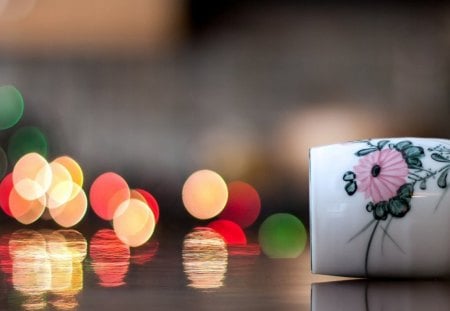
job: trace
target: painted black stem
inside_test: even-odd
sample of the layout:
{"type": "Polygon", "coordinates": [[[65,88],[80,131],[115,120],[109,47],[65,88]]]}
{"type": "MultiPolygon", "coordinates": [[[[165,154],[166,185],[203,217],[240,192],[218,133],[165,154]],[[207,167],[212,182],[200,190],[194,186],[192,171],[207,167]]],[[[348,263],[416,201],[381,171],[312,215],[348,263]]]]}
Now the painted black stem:
{"type": "Polygon", "coordinates": [[[368,271],[368,264],[370,249],[374,236],[376,230],[379,224],[380,220],[378,220],[375,225],[371,233],[368,243],[366,251],[365,260],[365,276],[367,277],[369,276],[368,271]]]}

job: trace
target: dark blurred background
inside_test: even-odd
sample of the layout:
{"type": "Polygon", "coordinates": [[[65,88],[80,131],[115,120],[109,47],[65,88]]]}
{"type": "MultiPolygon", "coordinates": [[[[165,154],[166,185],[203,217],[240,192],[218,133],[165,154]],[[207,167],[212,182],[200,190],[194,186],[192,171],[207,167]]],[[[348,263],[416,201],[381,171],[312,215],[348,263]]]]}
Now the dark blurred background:
{"type": "Polygon", "coordinates": [[[51,159],[64,153],[78,160],[86,174],[86,191],[95,177],[106,171],[118,172],[134,187],[146,188],[159,200],[163,224],[174,227],[194,222],[181,205],[181,188],[186,179],[194,170],[207,168],[217,171],[228,181],[241,180],[252,184],[259,192],[262,202],[261,220],[275,212],[291,212],[308,223],[308,147],[368,137],[417,136],[449,138],[450,133],[450,6],[440,2],[413,5],[401,2],[312,1],[158,0],[87,0],[69,1],[47,0],[0,0],[0,85],[13,84],[21,91],[25,101],[25,114],[21,122],[12,129],[0,133],[2,147],[6,149],[9,136],[22,126],[36,125],[48,136],[51,159]]]}

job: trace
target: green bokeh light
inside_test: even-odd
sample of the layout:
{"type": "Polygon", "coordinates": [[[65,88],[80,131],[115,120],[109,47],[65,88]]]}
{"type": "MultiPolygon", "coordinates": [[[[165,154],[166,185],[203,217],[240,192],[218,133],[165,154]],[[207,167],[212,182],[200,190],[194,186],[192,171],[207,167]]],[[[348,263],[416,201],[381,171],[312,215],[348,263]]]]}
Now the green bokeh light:
{"type": "Polygon", "coordinates": [[[22,96],[18,90],[15,87],[7,85],[9,86],[0,86],[0,130],[8,129],[16,124],[21,118],[23,114],[24,108],[24,104],[22,96]]]}
{"type": "Polygon", "coordinates": [[[307,240],[307,232],[302,222],[293,215],[285,213],[279,213],[269,216],[261,225],[259,231],[259,242],[262,250],[269,258],[296,258],[304,251],[307,240]]]}
{"type": "Polygon", "coordinates": [[[47,158],[48,152],[48,147],[47,140],[45,136],[38,128],[32,127],[23,127],[18,130],[11,136],[9,141],[7,153],[9,161],[14,164],[24,155],[28,153],[35,152],[40,154],[45,158],[47,158]]]}

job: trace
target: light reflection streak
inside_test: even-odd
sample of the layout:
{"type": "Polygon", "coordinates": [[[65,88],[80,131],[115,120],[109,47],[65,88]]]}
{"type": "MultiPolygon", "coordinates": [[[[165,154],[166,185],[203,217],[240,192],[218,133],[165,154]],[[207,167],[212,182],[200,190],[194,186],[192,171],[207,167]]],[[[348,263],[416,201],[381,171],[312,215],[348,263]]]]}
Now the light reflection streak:
{"type": "Polygon", "coordinates": [[[101,229],[92,237],[89,252],[92,262],[92,267],[99,280],[99,285],[103,287],[118,287],[125,284],[124,279],[128,271],[130,262],[130,248],[118,239],[113,230],[109,229],[101,229]]]}
{"type": "MultiPolygon", "coordinates": [[[[24,310],[35,310],[46,309],[49,304],[60,310],[72,310],[77,308],[78,304],[76,296],[83,288],[83,271],[82,262],[86,255],[87,242],[81,234],[74,230],[61,230],[57,231],[43,230],[39,231],[27,230],[18,230],[9,237],[8,251],[12,264],[12,269],[8,270],[8,266],[1,265],[7,272],[11,271],[11,279],[13,287],[22,297],[21,305],[24,310]]],[[[5,240],[9,236],[3,235],[0,251],[5,252],[5,240]]]]}
{"type": "Polygon", "coordinates": [[[198,227],[185,236],[182,253],[184,271],[187,277],[190,282],[187,286],[203,290],[219,288],[223,286],[228,263],[228,253],[226,245],[224,241],[220,235],[212,229],[203,227],[198,227]]]}

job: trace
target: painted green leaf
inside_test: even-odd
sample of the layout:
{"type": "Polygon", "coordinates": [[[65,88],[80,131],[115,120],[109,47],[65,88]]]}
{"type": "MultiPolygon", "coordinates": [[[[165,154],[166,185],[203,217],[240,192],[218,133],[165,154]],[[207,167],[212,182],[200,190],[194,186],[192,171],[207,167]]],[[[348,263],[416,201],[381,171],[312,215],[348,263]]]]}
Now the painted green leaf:
{"type": "Polygon", "coordinates": [[[351,181],[346,184],[345,189],[348,195],[353,195],[357,190],[357,185],[355,181],[351,181]]]}
{"type": "Polygon", "coordinates": [[[424,155],[424,149],[421,147],[414,146],[410,146],[402,150],[405,157],[410,158],[416,158],[420,157],[424,155]]]}
{"type": "Polygon", "coordinates": [[[388,202],[384,201],[380,202],[379,202],[374,206],[373,215],[374,213],[374,218],[378,220],[384,220],[387,218],[388,214],[388,202]]]}
{"type": "Polygon", "coordinates": [[[374,147],[370,147],[372,148],[368,148],[360,150],[355,153],[356,156],[364,156],[368,154],[378,150],[378,148],[374,147]]]}
{"type": "Polygon", "coordinates": [[[409,157],[405,159],[408,166],[408,168],[420,168],[422,167],[422,163],[421,160],[415,157],[409,157]]]}
{"type": "Polygon", "coordinates": [[[445,158],[445,157],[440,154],[436,153],[432,153],[434,154],[431,154],[431,158],[436,161],[441,162],[450,162],[450,159],[445,158]]]}
{"type": "Polygon", "coordinates": [[[353,181],[356,177],[355,173],[351,171],[348,171],[344,174],[343,179],[345,181],[353,181]]]}
{"type": "Polygon", "coordinates": [[[377,144],[378,149],[380,150],[384,148],[387,143],[388,145],[389,141],[390,140],[381,140],[383,141],[379,141],[377,144]]]}
{"type": "Polygon", "coordinates": [[[407,148],[407,147],[412,146],[412,142],[410,141],[402,141],[398,143],[395,146],[395,147],[398,151],[402,151],[407,148]]]}
{"type": "Polygon", "coordinates": [[[420,187],[421,190],[426,190],[426,179],[423,179],[420,183],[419,187],[420,187]]]}
{"type": "Polygon", "coordinates": [[[438,179],[437,183],[440,188],[446,188],[447,186],[447,182],[448,170],[446,170],[442,172],[438,179]]]}
{"type": "Polygon", "coordinates": [[[398,191],[397,194],[398,197],[409,202],[412,197],[414,191],[414,187],[412,184],[408,183],[401,186],[398,191]]]}
{"type": "Polygon", "coordinates": [[[397,217],[403,217],[410,209],[410,205],[407,201],[400,198],[393,198],[389,200],[388,209],[392,216],[397,217]]]}

